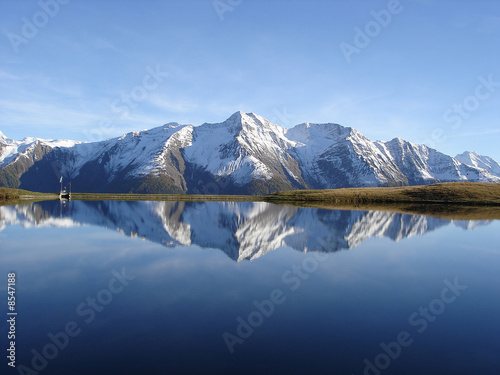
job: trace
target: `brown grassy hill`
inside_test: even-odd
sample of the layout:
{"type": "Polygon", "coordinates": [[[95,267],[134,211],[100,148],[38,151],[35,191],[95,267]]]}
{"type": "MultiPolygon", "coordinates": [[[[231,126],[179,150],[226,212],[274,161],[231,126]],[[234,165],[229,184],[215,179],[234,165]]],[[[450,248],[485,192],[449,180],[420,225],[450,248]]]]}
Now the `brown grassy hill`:
{"type": "Polygon", "coordinates": [[[271,194],[264,197],[265,200],[271,202],[316,202],[331,203],[353,203],[357,204],[370,203],[422,203],[429,204],[433,203],[440,204],[447,203],[473,205],[500,205],[500,184],[488,183],[458,182],[449,182],[430,185],[403,187],[346,188],[340,189],[314,190],[304,190],[283,192],[271,194]]]}

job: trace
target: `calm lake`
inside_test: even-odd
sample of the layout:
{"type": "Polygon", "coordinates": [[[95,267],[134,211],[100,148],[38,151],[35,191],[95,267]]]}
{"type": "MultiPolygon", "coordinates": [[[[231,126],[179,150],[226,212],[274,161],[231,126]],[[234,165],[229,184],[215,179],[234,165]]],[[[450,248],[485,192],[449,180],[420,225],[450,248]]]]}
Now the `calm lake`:
{"type": "Polygon", "coordinates": [[[1,374],[347,374],[499,374],[500,368],[500,221],[451,221],[422,216],[376,211],[350,211],[289,207],[264,203],[75,201],[62,205],[58,200],[0,208],[0,279],[2,322],[0,346],[4,353],[1,374]],[[9,367],[5,353],[9,353],[7,285],[9,273],[15,273],[15,368],[9,367]]]}

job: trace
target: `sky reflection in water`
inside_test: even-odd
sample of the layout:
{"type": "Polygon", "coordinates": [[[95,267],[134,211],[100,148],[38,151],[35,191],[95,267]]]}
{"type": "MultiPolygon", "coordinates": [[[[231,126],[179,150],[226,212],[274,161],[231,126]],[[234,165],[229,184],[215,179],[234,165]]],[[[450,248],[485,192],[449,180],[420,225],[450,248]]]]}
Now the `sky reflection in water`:
{"type": "MultiPolygon", "coordinates": [[[[432,374],[497,373],[500,329],[498,222],[453,222],[426,217],[381,212],[324,210],[278,206],[261,203],[173,202],[73,202],[62,208],[57,201],[0,208],[0,273],[17,272],[17,364],[32,368],[33,349],[40,353],[52,342],[48,336],[64,330],[67,323],[74,321],[80,331],[50,360],[40,374],[108,374],[183,373],[254,374],[258,373],[371,374],[432,374]],[[411,343],[391,358],[380,344],[390,345],[404,331],[411,343]],[[442,292],[450,283],[467,287],[447,296],[449,303],[442,302],[442,292]],[[263,302],[279,295],[279,305],[263,302]]],[[[6,325],[2,325],[2,349],[7,348],[6,325]]]]}

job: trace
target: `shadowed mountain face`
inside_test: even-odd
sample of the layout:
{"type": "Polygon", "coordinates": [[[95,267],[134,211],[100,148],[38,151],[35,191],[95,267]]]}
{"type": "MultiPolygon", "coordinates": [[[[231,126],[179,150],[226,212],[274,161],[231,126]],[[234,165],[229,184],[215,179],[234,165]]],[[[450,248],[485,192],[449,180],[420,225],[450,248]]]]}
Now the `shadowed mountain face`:
{"type": "Polygon", "coordinates": [[[34,138],[26,138],[20,141],[0,137],[0,186],[47,192],[58,192],[61,173],[66,181],[71,181],[75,192],[234,194],[261,194],[294,189],[413,185],[452,181],[500,182],[500,164],[490,158],[468,151],[454,158],[424,145],[418,145],[396,138],[390,141],[372,141],[355,129],[335,124],[301,124],[289,129],[283,128],[253,113],[237,112],[222,123],[195,126],[172,123],[146,131],[129,133],[120,137],[98,142],[57,141],[34,138]]]}
{"type": "Polygon", "coordinates": [[[56,200],[22,205],[0,207],[0,231],[8,225],[69,227],[79,225],[95,225],[118,231],[128,236],[142,238],[170,247],[195,245],[204,248],[214,248],[222,251],[235,261],[256,259],[270,251],[283,247],[288,247],[303,252],[313,251],[332,252],[357,246],[370,237],[387,237],[396,241],[416,235],[421,235],[452,223],[466,229],[471,229],[479,225],[487,225],[490,221],[456,221],[444,220],[421,215],[413,215],[380,211],[356,211],[290,207],[258,202],[186,202],[74,201],[64,204],[56,200]]]}

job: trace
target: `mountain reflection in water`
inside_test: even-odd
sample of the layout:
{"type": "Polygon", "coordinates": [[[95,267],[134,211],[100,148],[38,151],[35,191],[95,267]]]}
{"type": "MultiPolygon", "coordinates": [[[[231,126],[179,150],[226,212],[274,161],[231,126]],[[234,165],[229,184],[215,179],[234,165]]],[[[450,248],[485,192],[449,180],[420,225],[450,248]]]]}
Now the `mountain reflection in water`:
{"type": "Polygon", "coordinates": [[[80,225],[95,225],[118,231],[130,237],[139,237],[170,247],[196,245],[200,247],[220,249],[235,261],[256,259],[270,251],[286,246],[301,252],[317,251],[332,252],[357,246],[370,237],[387,237],[396,241],[416,235],[421,235],[452,223],[467,230],[480,225],[487,225],[491,221],[461,221],[440,219],[422,215],[414,215],[382,211],[337,210],[283,206],[260,202],[202,202],[102,201],[74,201],[62,203],[55,200],[21,205],[0,207],[0,231],[8,225],[20,224],[25,227],[38,226],[70,227],[80,225]]]}

